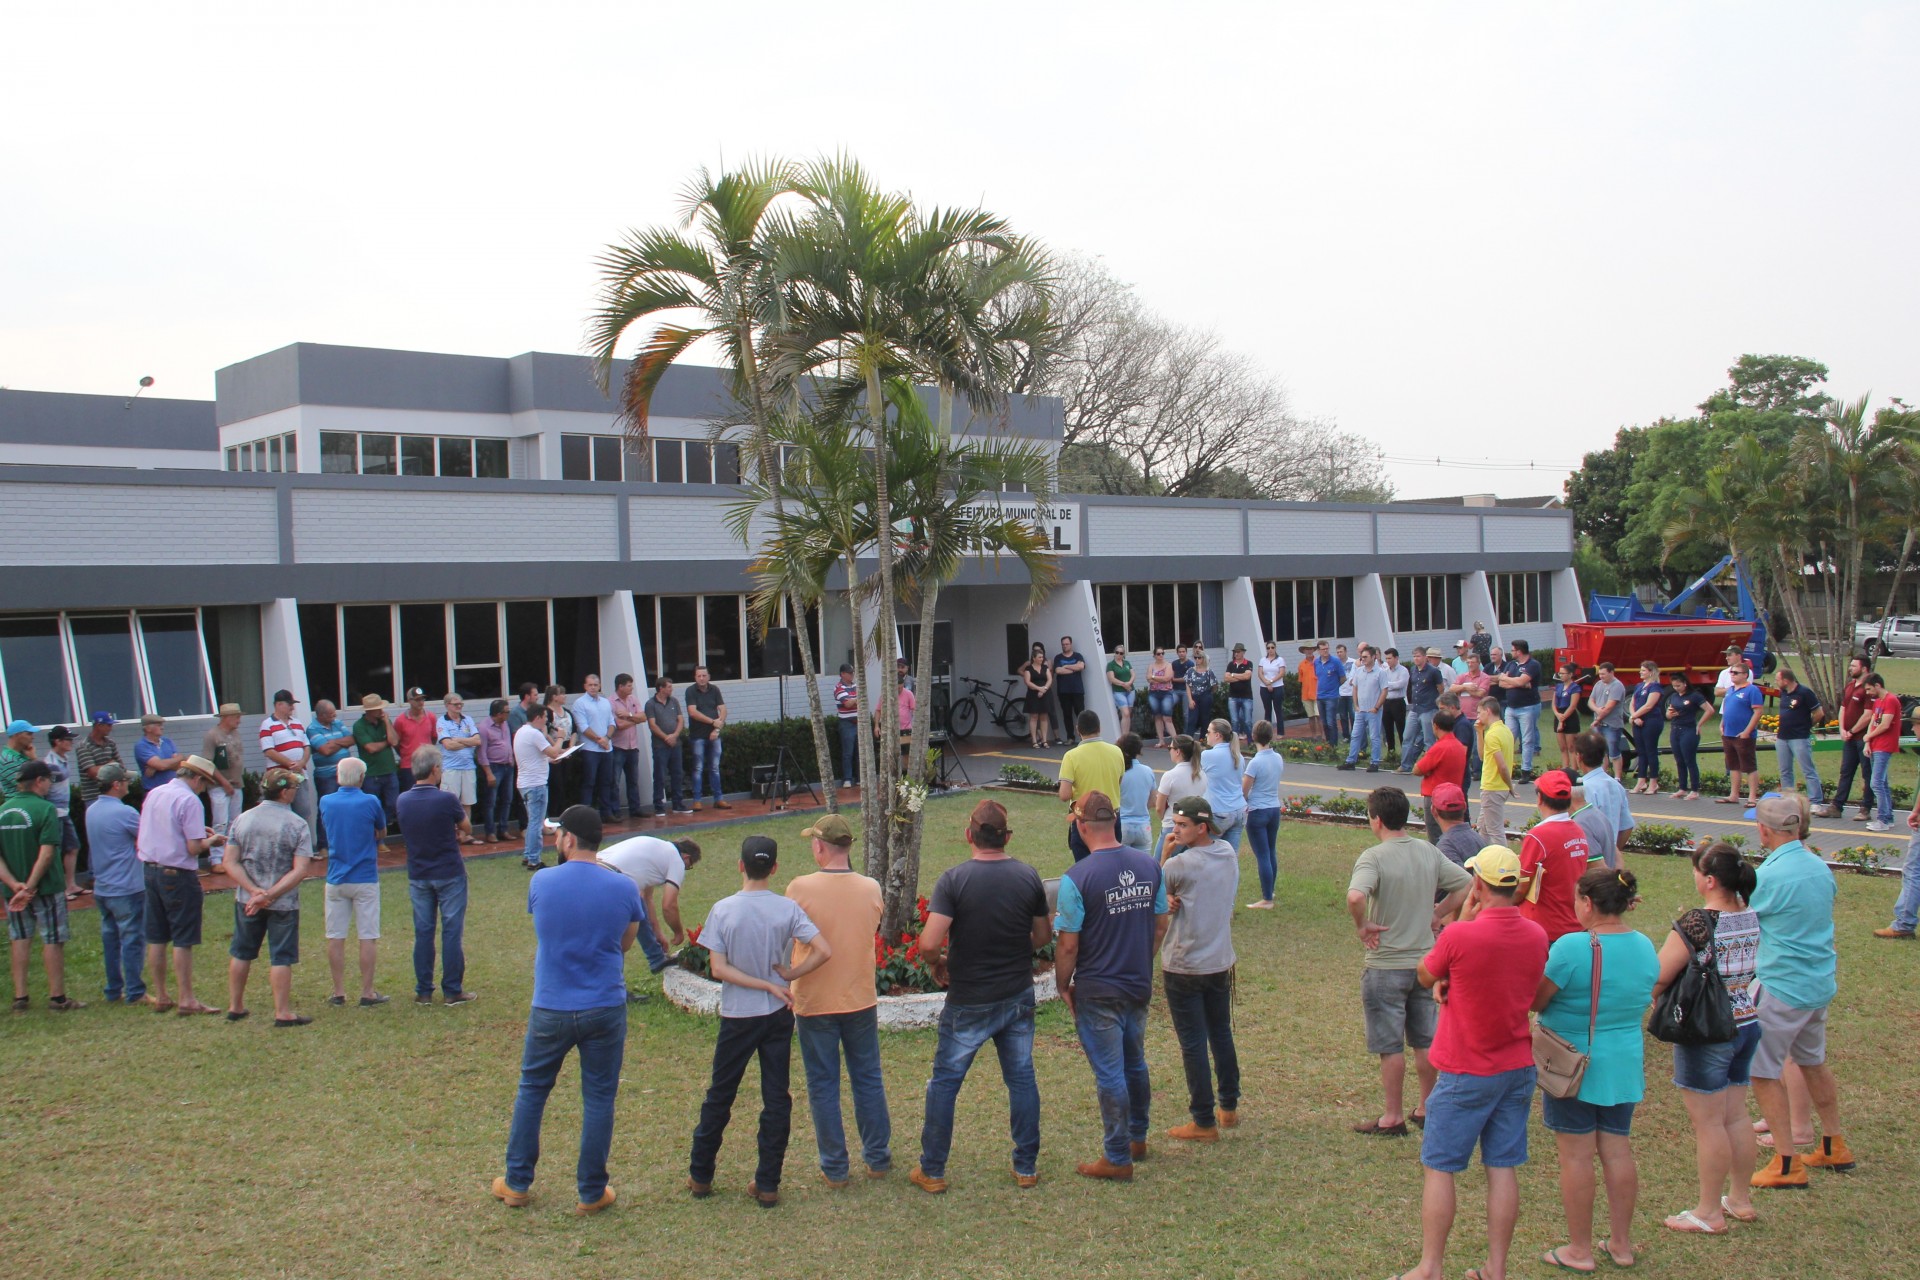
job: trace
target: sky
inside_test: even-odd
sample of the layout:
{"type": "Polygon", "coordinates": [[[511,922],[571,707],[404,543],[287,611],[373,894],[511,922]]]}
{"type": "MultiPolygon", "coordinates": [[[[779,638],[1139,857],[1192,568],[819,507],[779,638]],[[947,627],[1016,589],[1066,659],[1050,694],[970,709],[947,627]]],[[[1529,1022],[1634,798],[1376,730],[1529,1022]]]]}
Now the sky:
{"type": "Polygon", "coordinates": [[[1329,418],[1377,446],[1401,495],[1557,493],[1567,469],[1625,425],[1688,412],[1744,351],[1812,356],[1830,365],[1835,394],[1920,399],[1919,180],[1911,139],[1920,114],[1920,6],[1908,3],[1304,4],[973,3],[467,4],[15,5],[0,89],[0,387],[119,394],[152,375],[152,395],[210,398],[214,369],[298,340],[480,354],[582,350],[598,251],[627,229],[671,222],[692,173],[755,156],[848,153],[924,205],[985,205],[1056,250],[1098,256],[1163,316],[1207,328],[1282,378],[1298,413],[1329,418]]]}

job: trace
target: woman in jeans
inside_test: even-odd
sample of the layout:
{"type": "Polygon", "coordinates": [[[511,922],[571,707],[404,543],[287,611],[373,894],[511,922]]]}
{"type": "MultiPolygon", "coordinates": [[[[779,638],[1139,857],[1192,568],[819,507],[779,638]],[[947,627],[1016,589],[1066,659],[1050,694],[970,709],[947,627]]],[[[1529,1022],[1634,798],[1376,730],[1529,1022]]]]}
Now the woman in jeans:
{"type": "Polygon", "coordinates": [[[1164,650],[1156,648],[1153,652],[1152,661],[1147,673],[1147,697],[1156,737],[1154,745],[1160,748],[1169,747],[1175,735],[1173,718],[1176,698],[1172,665],[1164,656],[1164,650]]]}
{"type": "Polygon", "coordinates": [[[1659,747],[1665,719],[1663,705],[1665,694],[1657,663],[1648,661],[1641,664],[1639,680],[1628,698],[1628,715],[1636,753],[1635,769],[1638,780],[1633,793],[1657,794],[1659,789],[1659,747]]]}
{"type": "Polygon", "coordinates": [[[1677,778],[1675,799],[1699,799],[1700,779],[1697,758],[1700,738],[1698,726],[1703,715],[1711,711],[1712,705],[1706,696],[1692,689],[1684,673],[1676,672],[1671,679],[1671,690],[1666,699],[1664,717],[1671,725],[1671,747],[1675,762],[1677,778]]]}
{"type": "Polygon", "coordinates": [[[1155,856],[1163,862],[1169,854],[1170,812],[1173,805],[1185,797],[1206,795],[1205,780],[1199,768],[1199,746],[1191,736],[1179,733],[1171,741],[1172,764],[1161,776],[1151,800],[1151,807],[1160,824],[1160,835],[1154,847],[1155,856]]]}
{"type": "Polygon", "coordinates": [[[1213,719],[1215,696],[1220,687],[1219,675],[1211,670],[1209,661],[1204,653],[1198,653],[1194,659],[1194,666],[1187,679],[1188,723],[1202,728],[1204,734],[1213,719]]]}
{"type": "Polygon", "coordinates": [[[1029,739],[1031,747],[1042,748],[1049,746],[1048,734],[1052,718],[1054,678],[1051,664],[1044,646],[1036,643],[1032,647],[1028,662],[1021,667],[1019,673],[1026,688],[1025,701],[1029,723],[1029,739]]]}
{"type": "Polygon", "coordinates": [[[1117,744],[1123,755],[1123,770],[1118,801],[1120,843],[1145,852],[1152,852],[1150,807],[1155,787],[1154,771],[1139,759],[1144,744],[1137,733],[1127,732],[1120,737],[1117,744]]]}
{"type": "Polygon", "coordinates": [[[1263,716],[1273,727],[1277,737],[1285,737],[1285,661],[1279,656],[1277,643],[1268,640],[1265,645],[1265,654],[1256,665],[1263,716]]]}
{"type": "Polygon", "coordinates": [[[1246,801],[1243,786],[1243,766],[1237,738],[1229,720],[1215,717],[1207,728],[1207,747],[1201,754],[1200,769],[1205,785],[1205,794],[1215,816],[1215,826],[1222,840],[1237,850],[1246,815],[1246,801]]]}
{"type": "Polygon", "coordinates": [[[1583,874],[1575,889],[1575,911],[1584,931],[1564,935],[1553,944],[1533,1006],[1543,1024],[1590,1057],[1578,1094],[1565,1100],[1543,1093],[1543,1122],[1556,1138],[1561,1196],[1569,1233],[1569,1243],[1548,1250],[1541,1261],[1563,1270],[1592,1271],[1596,1265],[1593,1217],[1595,1193],[1594,1160],[1597,1153],[1607,1186],[1611,1234],[1597,1243],[1617,1267],[1630,1267],[1636,1259],[1630,1229],[1637,1191],[1637,1169],[1630,1142],[1632,1113],[1644,1094],[1642,1022],[1660,972],[1659,958],[1651,941],[1622,919],[1637,900],[1633,873],[1600,866],[1583,874]],[[1596,946],[1600,959],[1600,988],[1591,1041],[1588,1033],[1596,946]]]}
{"type": "Polygon", "coordinates": [[[1694,1132],[1700,1193],[1695,1206],[1665,1219],[1665,1226],[1678,1232],[1716,1234],[1728,1231],[1728,1218],[1749,1223],[1756,1218],[1747,1171],[1753,1168],[1758,1144],[1747,1114],[1746,1093],[1760,1030],[1751,992],[1760,937],[1758,917],[1746,904],[1756,882],[1756,871],[1726,842],[1715,842],[1693,851],[1693,884],[1705,907],[1688,911],[1677,921],[1661,949],[1656,996],[1680,977],[1695,952],[1711,949],[1715,965],[1731,999],[1737,1032],[1733,1040],[1721,1044],[1673,1045],[1674,1085],[1680,1089],[1694,1132]]]}
{"type": "Polygon", "coordinates": [[[1256,861],[1260,885],[1260,899],[1247,904],[1250,909],[1272,909],[1277,877],[1277,835],[1281,817],[1279,785],[1284,771],[1284,760],[1274,749],[1275,728],[1268,720],[1261,720],[1253,725],[1251,736],[1256,749],[1255,755],[1244,764],[1242,788],[1246,798],[1245,826],[1256,861]]]}

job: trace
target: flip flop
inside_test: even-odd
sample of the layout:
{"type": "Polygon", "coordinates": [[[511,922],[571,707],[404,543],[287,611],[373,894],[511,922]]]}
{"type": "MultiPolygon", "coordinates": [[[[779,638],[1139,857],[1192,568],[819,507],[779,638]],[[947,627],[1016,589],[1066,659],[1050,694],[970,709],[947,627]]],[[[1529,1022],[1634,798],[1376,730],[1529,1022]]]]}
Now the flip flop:
{"type": "Polygon", "coordinates": [[[1415,1127],[1424,1131],[1426,1126],[1428,1117],[1425,1113],[1416,1112],[1409,1115],[1409,1120],[1415,1127]]]}
{"type": "Polygon", "coordinates": [[[1725,805],[1732,805],[1742,803],[1738,798],[1730,797],[1716,797],[1715,803],[1725,805]]]}
{"type": "Polygon", "coordinates": [[[1615,1267],[1619,1269],[1632,1269],[1637,1263],[1637,1258],[1630,1259],[1627,1263],[1621,1263],[1612,1253],[1610,1237],[1597,1242],[1597,1247],[1601,1254],[1615,1267]]]}
{"type": "Polygon", "coordinates": [[[1724,1226],[1716,1229],[1689,1209],[1668,1217],[1663,1221],[1666,1228],[1676,1232],[1715,1235],[1727,1233],[1728,1228],[1724,1226]]]}
{"type": "Polygon", "coordinates": [[[1757,1211],[1751,1208],[1743,1212],[1734,1209],[1730,1203],[1730,1197],[1722,1196],[1721,1203],[1723,1210],[1730,1218],[1743,1223],[1750,1223],[1758,1221],[1760,1216],[1757,1211]]]}
{"type": "Polygon", "coordinates": [[[1541,1255],[1541,1261],[1550,1266],[1565,1271],[1583,1275],[1592,1275],[1597,1269],[1597,1263],[1592,1267],[1581,1267],[1564,1261],[1559,1258],[1559,1249],[1565,1246],[1559,1246],[1541,1255]]]}
{"type": "Polygon", "coordinates": [[[1408,1136],[1408,1126],[1404,1121],[1394,1126],[1382,1126],[1376,1118],[1362,1125],[1353,1126],[1351,1131],[1358,1135],[1385,1137],[1401,1137],[1408,1136]]]}

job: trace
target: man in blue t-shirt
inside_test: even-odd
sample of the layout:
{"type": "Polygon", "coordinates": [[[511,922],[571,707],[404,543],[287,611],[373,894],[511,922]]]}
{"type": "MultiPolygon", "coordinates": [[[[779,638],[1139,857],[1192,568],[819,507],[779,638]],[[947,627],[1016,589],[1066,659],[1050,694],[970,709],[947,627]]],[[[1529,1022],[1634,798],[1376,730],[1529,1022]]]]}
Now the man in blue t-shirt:
{"type": "Polygon", "coordinates": [[[1513,777],[1514,782],[1532,781],[1532,768],[1538,746],[1542,672],[1541,664],[1531,657],[1529,642],[1519,638],[1511,644],[1511,658],[1499,668],[1494,683],[1503,692],[1504,722],[1519,744],[1520,767],[1513,777]]]}
{"type": "Polygon", "coordinates": [[[1078,1036],[1095,1078],[1103,1125],[1102,1157],[1076,1166],[1083,1176],[1130,1181],[1135,1161],[1146,1156],[1151,1087],[1144,1049],[1146,1014],[1152,988],[1153,958],[1167,930],[1169,903],[1160,865],[1149,855],[1119,843],[1117,810],[1111,798],[1095,790],[1082,797],[1075,812],[1078,831],[1090,853],[1065,873],[1059,884],[1056,919],[1056,983],[1076,1021],[1078,1036]]]}
{"type": "Polygon", "coordinates": [[[1441,667],[1424,646],[1413,648],[1406,692],[1408,723],[1401,751],[1399,773],[1412,773],[1414,762],[1434,743],[1433,721],[1438,709],[1438,699],[1450,682],[1442,672],[1441,667]]]}
{"type": "Polygon", "coordinates": [[[1317,643],[1313,660],[1316,682],[1316,698],[1327,741],[1336,745],[1340,740],[1340,687],[1347,679],[1347,665],[1331,653],[1328,642],[1323,640],[1317,643]]]}
{"type": "Polygon", "coordinates": [[[318,816],[330,837],[325,893],[325,933],[333,990],[329,1005],[345,1006],[345,943],[350,925],[359,938],[360,1007],[384,1006],[390,998],[374,991],[374,976],[380,932],[380,903],[377,862],[386,826],[386,811],[380,799],[363,789],[367,767],[365,761],[351,757],[341,761],[337,769],[338,789],[320,803],[318,816]]]}
{"type": "Polygon", "coordinates": [[[1764,705],[1764,695],[1754,682],[1744,661],[1733,675],[1723,703],[1721,732],[1723,756],[1729,779],[1729,794],[1721,803],[1735,803],[1739,799],[1744,778],[1749,791],[1749,805],[1757,805],[1761,797],[1755,742],[1759,713],[1764,705]]]}
{"type": "Polygon", "coordinates": [[[597,862],[603,826],[595,809],[577,804],[562,814],[556,844],[561,863],[535,873],[528,884],[528,911],[533,917],[536,947],[532,1001],[524,1043],[521,1075],[506,1152],[506,1173],[492,1181],[491,1194],[513,1209],[528,1205],[538,1159],[543,1109],[566,1056],[578,1047],[583,1105],[575,1213],[588,1216],[616,1202],[606,1171],[627,1028],[624,954],[634,945],[643,917],[638,890],[629,878],[597,862]]]}
{"type": "Polygon", "coordinates": [[[416,748],[410,769],[415,784],[396,801],[397,818],[405,846],[409,893],[415,934],[413,953],[417,1004],[433,1004],[436,920],[439,926],[443,967],[441,988],[445,1005],[469,1004],[477,995],[464,987],[465,969],[463,939],[468,884],[460,846],[471,834],[471,819],[460,795],[444,787],[446,754],[440,747],[429,745],[416,748]]]}

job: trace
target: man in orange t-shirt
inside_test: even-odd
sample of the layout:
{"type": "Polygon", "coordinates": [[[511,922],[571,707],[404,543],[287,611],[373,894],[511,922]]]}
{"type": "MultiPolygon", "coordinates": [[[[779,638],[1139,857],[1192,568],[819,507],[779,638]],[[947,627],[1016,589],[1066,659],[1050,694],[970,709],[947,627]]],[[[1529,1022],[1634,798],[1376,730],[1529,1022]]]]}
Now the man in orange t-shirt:
{"type": "Polygon", "coordinates": [[[1298,647],[1302,658],[1295,667],[1298,676],[1301,702],[1307,714],[1309,727],[1308,738],[1318,740],[1323,736],[1317,704],[1318,690],[1317,676],[1312,661],[1315,646],[1303,645],[1298,647]]]}
{"type": "MultiPolygon", "coordinates": [[[[814,921],[832,951],[829,961],[790,984],[794,1011],[823,1179],[835,1190],[848,1186],[850,1169],[840,1101],[840,1058],[844,1056],[868,1177],[881,1177],[891,1168],[890,1123],[883,1082],[877,1022],[874,944],[884,907],[879,883],[850,869],[852,830],[844,817],[830,813],[805,830],[819,871],[793,880],[786,893],[814,921]]],[[[807,943],[794,945],[794,966],[800,965],[812,950],[807,943]]]]}

